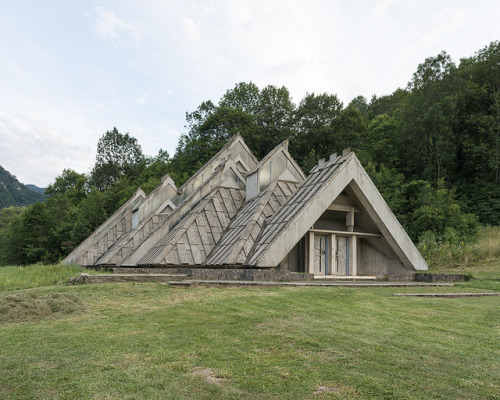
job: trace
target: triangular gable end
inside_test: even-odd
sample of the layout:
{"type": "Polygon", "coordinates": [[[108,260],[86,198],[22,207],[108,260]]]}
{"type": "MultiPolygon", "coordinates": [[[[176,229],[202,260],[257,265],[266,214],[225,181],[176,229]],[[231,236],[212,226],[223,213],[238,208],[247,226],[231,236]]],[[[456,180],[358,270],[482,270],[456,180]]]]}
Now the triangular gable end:
{"type": "MultiPolygon", "coordinates": [[[[278,266],[300,243],[304,248],[304,240],[307,248],[309,267],[314,263],[312,259],[318,248],[325,254],[330,253],[330,258],[342,249],[336,247],[337,243],[329,242],[325,232],[317,231],[317,240],[309,233],[315,224],[323,214],[342,193],[347,191],[362,207],[376,226],[379,233],[399,260],[403,269],[412,270],[427,270],[427,264],[414,245],[376,188],[354,153],[349,153],[328,162],[313,169],[309,177],[287,202],[269,221],[255,250],[255,254],[249,261],[249,265],[260,267],[271,267],[278,266]],[[319,236],[325,236],[324,240],[319,236]]],[[[360,253],[352,245],[346,256],[354,258],[360,253]]],[[[355,269],[346,274],[356,274],[355,269]]],[[[353,234],[345,232],[346,236],[350,235],[355,239],[353,234]]],[[[331,234],[330,239],[336,237],[331,234]]]]}
{"type": "Polygon", "coordinates": [[[144,200],[146,196],[142,189],[139,187],[129,200],[125,203],[103,223],[86,239],[61,262],[66,263],[74,263],[87,266],[93,265],[98,258],[102,256],[115,242],[132,229],[133,221],[133,213],[144,200]]]}
{"type": "Polygon", "coordinates": [[[269,153],[247,174],[246,193],[246,200],[249,201],[256,197],[275,181],[278,180],[301,183],[306,179],[306,176],[299,166],[288,151],[289,140],[287,139],[279,144],[269,153]]]}

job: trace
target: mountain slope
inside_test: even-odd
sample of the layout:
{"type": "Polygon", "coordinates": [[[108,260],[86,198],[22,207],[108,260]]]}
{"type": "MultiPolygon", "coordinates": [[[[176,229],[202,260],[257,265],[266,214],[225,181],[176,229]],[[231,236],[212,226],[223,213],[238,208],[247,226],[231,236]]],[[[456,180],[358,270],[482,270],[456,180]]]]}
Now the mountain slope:
{"type": "Polygon", "coordinates": [[[30,189],[18,181],[17,178],[0,166],[0,209],[5,207],[14,206],[22,206],[31,204],[37,201],[44,201],[45,198],[43,194],[37,192],[30,189]]]}
{"type": "Polygon", "coordinates": [[[25,184],[25,186],[29,189],[38,193],[44,194],[45,192],[45,188],[41,188],[35,185],[31,184],[25,184]]]}

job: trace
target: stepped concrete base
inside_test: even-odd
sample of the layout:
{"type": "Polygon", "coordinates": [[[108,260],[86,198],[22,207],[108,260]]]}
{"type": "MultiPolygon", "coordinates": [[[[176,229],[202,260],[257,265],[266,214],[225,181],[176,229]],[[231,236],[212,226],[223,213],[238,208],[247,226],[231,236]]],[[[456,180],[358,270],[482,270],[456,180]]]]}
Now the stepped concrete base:
{"type": "Polygon", "coordinates": [[[353,281],[357,282],[364,281],[368,281],[385,280],[387,279],[382,279],[376,276],[340,276],[342,275],[335,276],[329,275],[331,276],[324,276],[322,275],[320,276],[317,275],[313,277],[315,281],[330,282],[335,282],[339,281],[342,282],[353,281]]]}
{"type": "Polygon", "coordinates": [[[329,281],[333,282],[342,281],[381,281],[443,283],[448,283],[468,280],[468,276],[463,274],[416,273],[400,276],[389,276],[385,275],[369,276],[337,276],[333,275],[325,276],[321,276],[305,273],[282,271],[276,268],[262,268],[258,269],[244,268],[211,268],[192,266],[184,267],[124,267],[94,268],[97,270],[106,270],[118,274],[153,274],[182,275],[197,280],[205,280],[209,281],[216,280],[227,281],[231,280],[240,281],[276,281],[283,282],[288,281],[292,282],[313,281],[329,281]]]}
{"type": "Polygon", "coordinates": [[[135,267],[113,267],[109,270],[116,274],[168,274],[188,276],[192,276],[192,270],[189,268],[175,268],[163,267],[151,268],[143,267],[145,268],[135,267]]]}
{"type": "Polygon", "coordinates": [[[274,268],[217,268],[195,267],[176,268],[168,267],[114,267],[110,269],[115,273],[150,274],[183,274],[197,280],[230,280],[253,281],[307,281],[315,279],[313,274],[284,271],[274,268]]]}
{"type": "Polygon", "coordinates": [[[414,279],[418,282],[455,282],[468,281],[470,278],[467,274],[459,274],[437,273],[415,273],[414,279]]]}
{"type": "Polygon", "coordinates": [[[357,282],[353,281],[320,281],[285,282],[273,281],[223,281],[219,280],[215,281],[205,280],[191,280],[182,282],[189,282],[193,285],[212,286],[265,286],[282,286],[305,287],[376,287],[417,287],[421,286],[430,287],[446,287],[455,286],[451,283],[433,283],[411,282],[398,282],[394,281],[390,282],[376,281],[357,282]]]}
{"type": "Polygon", "coordinates": [[[73,284],[80,283],[133,282],[159,282],[166,283],[173,286],[181,286],[185,287],[192,286],[230,286],[251,287],[260,286],[264,287],[275,286],[316,287],[392,287],[445,286],[453,286],[453,283],[429,283],[417,282],[359,281],[297,281],[293,282],[287,281],[225,280],[205,280],[187,279],[187,275],[175,274],[105,274],[91,275],[83,273],[77,278],[69,281],[73,284]]]}
{"type": "Polygon", "coordinates": [[[181,280],[185,280],[187,277],[186,275],[174,274],[105,274],[91,275],[83,273],[74,281],[69,283],[94,283],[117,282],[168,282],[181,280]]]}
{"type": "Polygon", "coordinates": [[[404,297],[443,297],[447,298],[468,297],[475,297],[496,296],[500,296],[500,293],[492,292],[494,293],[488,293],[419,293],[397,294],[393,294],[393,296],[404,297]]]}

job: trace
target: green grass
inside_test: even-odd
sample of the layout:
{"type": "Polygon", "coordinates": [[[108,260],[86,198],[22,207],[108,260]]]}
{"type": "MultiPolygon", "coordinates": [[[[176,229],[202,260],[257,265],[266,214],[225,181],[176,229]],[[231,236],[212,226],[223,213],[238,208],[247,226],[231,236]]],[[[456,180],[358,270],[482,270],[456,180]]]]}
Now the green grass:
{"type": "Polygon", "coordinates": [[[69,277],[77,277],[81,272],[94,273],[76,265],[62,265],[64,264],[50,265],[37,264],[26,266],[0,266],[0,291],[48,286],[62,284],[67,284],[69,277]]]}
{"type": "MultiPolygon", "coordinates": [[[[50,293],[70,294],[78,297],[85,308],[72,314],[55,314],[25,321],[0,324],[0,399],[324,399],[329,398],[350,399],[500,399],[500,310],[498,297],[445,299],[439,298],[401,298],[390,296],[394,293],[423,291],[421,288],[405,289],[377,288],[364,289],[342,288],[176,288],[161,284],[118,283],[38,288],[3,294],[35,293],[39,298],[50,293]]],[[[426,288],[425,291],[475,291],[471,288],[426,288]]]]}

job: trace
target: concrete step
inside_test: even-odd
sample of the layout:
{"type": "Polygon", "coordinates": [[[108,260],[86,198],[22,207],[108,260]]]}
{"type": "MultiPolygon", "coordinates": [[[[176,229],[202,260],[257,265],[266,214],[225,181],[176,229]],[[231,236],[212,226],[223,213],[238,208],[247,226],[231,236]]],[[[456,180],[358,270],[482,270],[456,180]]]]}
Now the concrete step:
{"type": "Polygon", "coordinates": [[[496,296],[500,296],[500,293],[494,292],[486,292],[488,293],[481,292],[476,293],[410,293],[396,294],[392,294],[392,296],[405,297],[445,297],[450,298],[471,297],[477,297],[496,296]]]}
{"type": "Polygon", "coordinates": [[[116,274],[162,274],[185,275],[189,276],[191,274],[191,270],[189,268],[188,270],[179,268],[159,267],[155,268],[139,267],[141,268],[133,267],[114,267],[110,270],[116,274]]]}
{"type": "Polygon", "coordinates": [[[386,280],[384,279],[380,279],[376,276],[340,276],[326,275],[328,276],[320,275],[315,275],[314,277],[314,281],[323,282],[363,282],[382,280],[386,280]]]}
{"type": "Polygon", "coordinates": [[[83,273],[75,280],[74,284],[75,283],[94,283],[117,282],[159,282],[182,281],[187,279],[189,277],[187,275],[179,274],[148,274],[144,273],[140,274],[101,274],[91,275],[83,273]]]}
{"type": "Polygon", "coordinates": [[[187,287],[192,286],[238,286],[242,287],[249,286],[260,287],[272,286],[321,287],[404,287],[440,287],[453,286],[453,283],[436,283],[385,281],[342,281],[342,280],[334,282],[322,280],[316,281],[289,282],[267,281],[218,280],[196,280],[188,279],[188,276],[180,274],[104,274],[90,275],[83,272],[78,278],[70,280],[70,283],[94,283],[117,282],[166,282],[171,285],[187,287]]]}
{"type": "Polygon", "coordinates": [[[359,288],[382,287],[391,287],[395,288],[406,287],[451,287],[455,285],[452,283],[427,283],[419,282],[397,281],[341,281],[332,282],[326,281],[306,281],[288,282],[266,281],[217,280],[191,280],[187,281],[182,281],[183,284],[189,284],[193,286],[201,285],[202,286],[236,286],[243,287],[247,286],[262,287],[272,286],[295,287],[342,287],[359,288]]]}

